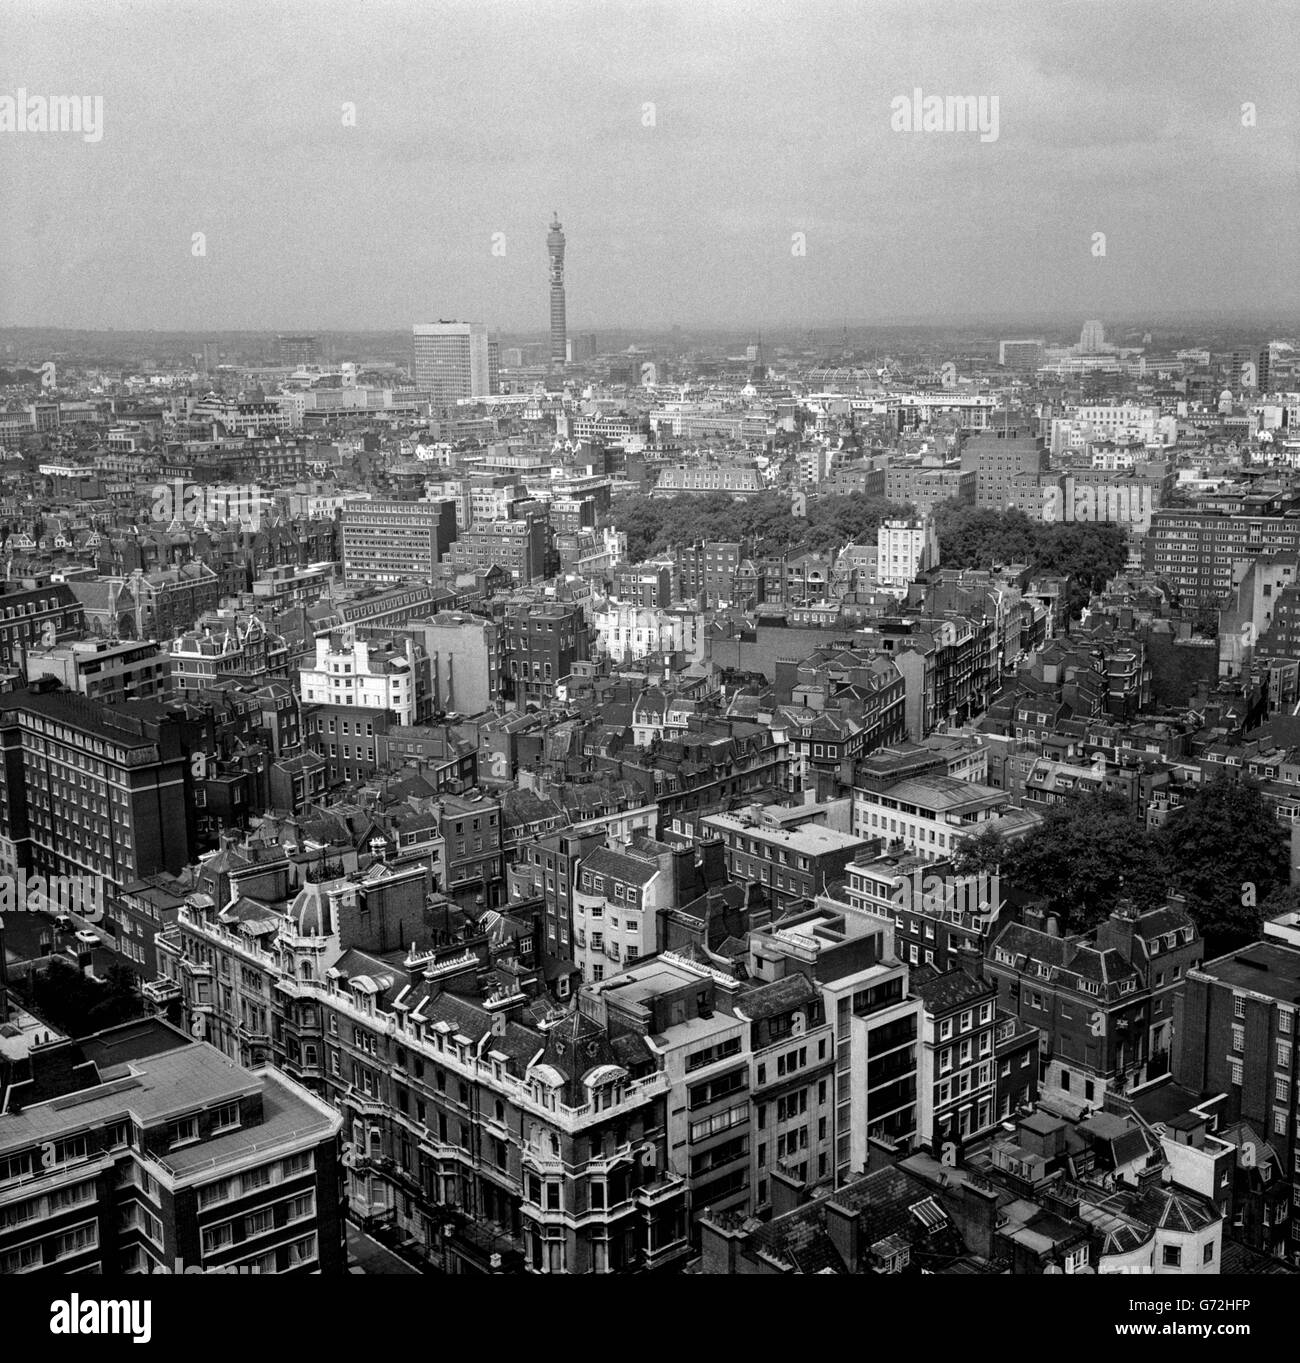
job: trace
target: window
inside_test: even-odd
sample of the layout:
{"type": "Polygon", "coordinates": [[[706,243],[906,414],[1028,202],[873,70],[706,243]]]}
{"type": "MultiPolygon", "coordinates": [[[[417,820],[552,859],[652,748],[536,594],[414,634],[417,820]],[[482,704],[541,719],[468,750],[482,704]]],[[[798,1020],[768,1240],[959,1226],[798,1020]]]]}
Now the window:
{"type": "Polygon", "coordinates": [[[1234,996],[1234,1017],[1240,1019],[1245,1017],[1245,996],[1238,994],[1234,996]]]}
{"type": "Polygon", "coordinates": [[[1208,1264],[1214,1261],[1214,1245],[1211,1241],[1204,1246],[1203,1257],[1203,1263],[1208,1264]]]}
{"type": "Polygon", "coordinates": [[[198,1121],[196,1117],[186,1117],[171,1124],[169,1130],[171,1148],[195,1142],[199,1140],[199,1132],[198,1121]]]}
{"type": "Polygon", "coordinates": [[[1244,1026],[1235,1024],[1232,1027],[1232,1050],[1239,1053],[1244,1053],[1244,1026]]]}
{"type": "Polygon", "coordinates": [[[1181,1247],[1173,1245],[1167,1245],[1163,1247],[1163,1255],[1162,1262],[1164,1267],[1181,1267],[1181,1247]]]}
{"type": "Polygon", "coordinates": [[[274,1229],[274,1213],[270,1208],[266,1208],[245,1218],[245,1238],[251,1238],[265,1234],[274,1229]]]}
{"type": "Polygon", "coordinates": [[[203,1229],[202,1242],[204,1256],[219,1252],[233,1244],[234,1236],[232,1222],[226,1222],[217,1226],[203,1229]]]}
{"type": "Polygon", "coordinates": [[[292,1223],[315,1216],[315,1192],[309,1192],[289,1200],[287,1208],[287,1222],[292,1223]]]}
{"type": "Polygon", "coordinates": [[[218,1134],[239,1127],[240,1123],[239,1105],[236,1101],[217,1107],[214,1117],[213,1134],[218,1134]]]}

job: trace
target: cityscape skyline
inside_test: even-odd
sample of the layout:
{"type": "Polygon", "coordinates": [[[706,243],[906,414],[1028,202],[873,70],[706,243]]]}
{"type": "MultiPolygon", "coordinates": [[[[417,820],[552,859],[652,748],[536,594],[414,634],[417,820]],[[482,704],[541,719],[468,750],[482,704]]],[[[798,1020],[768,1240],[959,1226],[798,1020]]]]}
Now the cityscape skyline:
{"type": "Polygon", "coordinates": [[[0,1281],[17,1280],[9,1334],[105,1334],[190,1348],[195,1312],[136,1276],[283,1274],[281,1328],[249,1318],[258,1339],[301,1338],[307,1309],[371,1300],[364,1277],[456,1276],[458,1298],[530,1278],[654,1284],[703,1275],[887,1277],[891,1302],[939,1300],[963,1344],[979,1306],[1006,1339],[1035,1277],[1071,1276],[1086,1335],[1250,1336],[1300,1268],[1300,490],[1300,256],[1295,251],[1300,13],[1277,0],[752,0],[327,0],[323,3],[15,0],[1,12],[0,499],[0,1281]]]}
{"type": "Polygon", "coordinates": [[[410,54],[377,60],[373,10],[327,7],[332,35],[306,70],[293,63],[297,31],[262,6],[231,4],[239,23],[205,35],[200,8],[176,4],[159,27],[155,5],[109,15],[58,3],[7,9],[3,23],[13,61],[6,89],[103,97],[99,135],[0,133],[0,168],[13,188],[13,211],[0,241],[0,326],[44,320],[75,327],[387,329],[427,316],[473,316],[497,331],[545,328],[539,222],[559,203],[573,243],[567,310],[573,326],[813,325],[824,320],[987,316],[1013,296],[1086,317],[1186,300],[1196,310],[1295,308],[1300,282],[1284,221],[1262,207],[1293,188],[1297,126],[1284,81],[1298,50],[1283,8],[1269,5],[1040,6],[1041,23],[1021,25],[1016,5],[823,7],[637,5],[592,13],[577,5],[535,4],[525,24],[501,8],[390,6],[383,14],[410,54]],[[891,127],[892,101],[946,99],[998,98],[998,134],[891,127]],[[117,59],[147,37],[185,84],[117,59]],[[432,89],[420,64],[432,50],[445,59],[432,89]],[[539,69],[531,33],[548,30],[548,66],[539,69]],[[825,79],[826,50],[855,77],[825,79]],[[1163,17],[1159,63],[1150,63],[1150,31],[1163,17]],[[1086,77],[1066,65],[1083,48],[1093,53],[1086,77]],[[658,57],[666,34],[678,56],[667,72],[658,57]],[[338,194],[340,177],[363,192],[338,194]]]}

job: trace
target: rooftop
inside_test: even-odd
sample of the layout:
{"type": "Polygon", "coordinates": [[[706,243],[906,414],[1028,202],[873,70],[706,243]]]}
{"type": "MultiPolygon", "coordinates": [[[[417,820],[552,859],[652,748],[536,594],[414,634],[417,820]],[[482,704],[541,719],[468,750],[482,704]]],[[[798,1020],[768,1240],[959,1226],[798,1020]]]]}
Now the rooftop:
{"type": "Polygon", "coordinates": [[[1229,986],[1239,988],[1286,1003],[1300,1003],[1300,950],[1265,942],[1256,942],[1218,959],[1203,963],[1197,971],[1229,986]]]}
{"type": "Polygon", "coordinates": [[[792,829],[768,827],[758,823],[751,823],[732,814],[711,814],[702,821],[706,826],[737,832],[770,843],[776,843],[802,854],[814,856],[846,850],[858,849],[866,845],[867,840],[817,824],[809,822],[792,829]]]}
{"type": "Polygon", "coordinates": [[[949,811],[991,807],[1005,803],[1009,797],[1007,792],[945,775],[925,775],[902,779],[879,793],[884,797],[940,811],[949,811]]]}
{"type": "MultiPolygon", "coordinates": [[[[194,1110],[256,1092],[262,1087],[262,1078],[234,1065],[214,1048],[193,1042],[167,1029],[170,1038],[147,1033],[118,1042],[111,1035],[81,1048],[92,1066],[82,1072],[93,1081],[82,1089],[68,1084],[62,1094],[0,1116],[0,1150],[13,1150],[128,1116],[139,1126],[149,1127],[194,1110]],[[154,1049],[168,1043],[172,1049],[154,1049]]],[[[197,1145],[206,1161],[225,1140],[197,1145]]],[[[42,1054],[39,1050],[32,1055],[33,1066],[39,1066],[42,1054]]],[[[309,1111],[303,1103],[297,1115],[305,1118],[309,1111]]],[[[313,1112],[316,1122],[325,1120],[313,1112]]]]}

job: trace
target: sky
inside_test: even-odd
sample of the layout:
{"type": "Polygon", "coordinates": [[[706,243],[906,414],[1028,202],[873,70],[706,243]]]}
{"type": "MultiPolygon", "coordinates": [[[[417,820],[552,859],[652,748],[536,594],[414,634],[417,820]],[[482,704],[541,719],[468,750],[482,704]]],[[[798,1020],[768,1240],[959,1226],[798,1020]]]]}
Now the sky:
{"type": "Polygon", "coordinates": [[[553,209],[566,231],[568,329],[828,325],[1035,316],[1178,318],[1193,313],[1290,315],[1300,302],[1300,5],[1288,0],[633,0],[5,0],[0,9],[0,94],[102,96],[102,137],[91,143],[75,132],[0,131],[0,325],[182,329],[388,329],[441,318],[485,321],[492,330],[544,332],[548,324],[546,232],[553,209]],[[899,132],[891,101],[921,95],[998,97],[997,140],[964,131],[899,132]]]}

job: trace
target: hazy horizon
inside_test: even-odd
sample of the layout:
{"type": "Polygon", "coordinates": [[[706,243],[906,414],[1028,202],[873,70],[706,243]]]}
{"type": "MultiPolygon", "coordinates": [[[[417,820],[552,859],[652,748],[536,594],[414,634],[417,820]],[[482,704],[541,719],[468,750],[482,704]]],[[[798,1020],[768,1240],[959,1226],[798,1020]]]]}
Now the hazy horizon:
{"type": "Polygon", "coordinates": [[[688,3],[428,3],[326,0],[309,8],[246,0],[80,4],[59,0],[11,0],[0,13],[4,73],[0,95],[102,96],[100,140],[70,132],[0,131],[0,170],[10,189],[0,241],[0,327],[169,332],[391,332],[444,316],[484,321],[495,333],[544,335],[547,315],[545,231],[554,209],[567,236],[568,331],[793,330],[904,326],[1042,325],[1049,318],[1174,325],[1185,319],[1283,319],[1300,305],[1294,214],[1300,205],[1300,124],[1290,80],[1300,55],[1300,14],[1281,2],[1042,0],[1037,3],[688,3]],[[997,97],[996,141],[974,131],[896,132],[890,101],[922,95],[997,97]]]}

